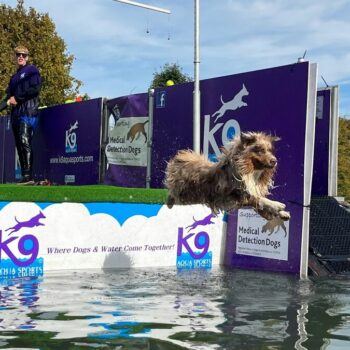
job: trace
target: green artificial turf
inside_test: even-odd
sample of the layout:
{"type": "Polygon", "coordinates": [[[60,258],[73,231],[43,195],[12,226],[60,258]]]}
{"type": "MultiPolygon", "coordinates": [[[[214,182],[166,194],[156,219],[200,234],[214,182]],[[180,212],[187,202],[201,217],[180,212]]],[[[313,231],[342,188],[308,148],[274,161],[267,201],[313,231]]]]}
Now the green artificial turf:
{"type": "Polygon", "coordinates": [[[162,204],[165,202],[167,190],[161,189],[129,188],[101,185],[73,186],[21,186],[14,184],[5,184],[0,186],[0,201],[43,202],[76,202],[80,203],[95,202],[118,202],[156,204],[162,204]]]}

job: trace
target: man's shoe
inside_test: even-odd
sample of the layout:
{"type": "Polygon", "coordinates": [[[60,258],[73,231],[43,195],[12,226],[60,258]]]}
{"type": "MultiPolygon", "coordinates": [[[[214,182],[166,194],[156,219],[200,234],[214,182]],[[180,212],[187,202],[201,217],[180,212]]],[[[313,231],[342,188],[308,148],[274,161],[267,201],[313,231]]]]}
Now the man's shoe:
{"type": "Polygon", "coordinates": [[[34,185],[35,183],[33,179],[28,177],[25,177],[21,179],[17,184],[18,185],[34,185]]]}

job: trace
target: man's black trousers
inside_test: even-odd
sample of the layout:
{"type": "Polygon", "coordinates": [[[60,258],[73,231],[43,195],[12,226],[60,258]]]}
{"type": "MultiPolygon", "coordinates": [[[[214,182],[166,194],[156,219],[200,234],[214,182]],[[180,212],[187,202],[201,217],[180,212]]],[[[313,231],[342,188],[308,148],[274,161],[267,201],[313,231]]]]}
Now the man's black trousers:
{"type": "Polygon", "coordinates": [[[23,122],[13,123],[12,128],[14,134],[15,142],[19,158],[21,169],[22,176],[26,179],[31,179],[32,175],[33,154],[32,149],[32,139],[34,130],[33,130],[32,126],[27,124],[23,122]]]}

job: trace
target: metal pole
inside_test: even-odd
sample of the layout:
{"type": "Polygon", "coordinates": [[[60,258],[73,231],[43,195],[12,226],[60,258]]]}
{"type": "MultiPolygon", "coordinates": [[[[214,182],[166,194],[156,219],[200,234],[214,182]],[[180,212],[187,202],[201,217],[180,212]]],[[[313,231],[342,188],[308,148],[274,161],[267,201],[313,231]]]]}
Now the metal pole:
{"type": "Polygon", "coordinates": [[[153,6],[140,3],[135,1],[125,0],[114,0],[114,1],[131,5],[144,8],[151,10],[168,14],[172,13],[171,12],[170,10],[165,9],[153,6]]]}
{"type": "Polygon", "coordinates": [[[148,116],[149,120],[148,127],[148,132],[147,153],[147,159],[146,180],[146,188],[150,188],[151,178],[151,165],[152,155],[153,133],[153,117],[154,95],[154,89],[149,89],[149,99],[148,116]]]}
{"type": "Polygon", "coordinates": [[[330,131],[329,142],[330,146],[329,161],[328,184],[328,196],[337,196],[337,191],[338,159],[338,147],[339,125],[339,86],[333,86],[330,91],[331,95],[331,100],[330,123],[330,131]]]}
{"type": "Polygon", "coordinates": [[[193,104],[193,150],[198,153],[200,152],[200,98],[199,75],[200,54],[199,49],[200,34],[199,23],[199,8],[200,2],[199,0],[195,0],[194,12],[194,31],[195,33],[194,38],[195,42],[194,49],[194,81],[193,104]]]}
{"type": "Polygon", "coordinates": [[[105,176],[106,171],[108,162],[107,159],[105,151],[108,143],[109,132],[108,127],[108,121],[109,113],[107,103],[108,99],[106,98],[102,98],[101,105],[102,103],[101,112],[101,133],[100,137],[101,141],[100,160],[99,175],[99,183],[102,183],[102,181],[105,176]]]}

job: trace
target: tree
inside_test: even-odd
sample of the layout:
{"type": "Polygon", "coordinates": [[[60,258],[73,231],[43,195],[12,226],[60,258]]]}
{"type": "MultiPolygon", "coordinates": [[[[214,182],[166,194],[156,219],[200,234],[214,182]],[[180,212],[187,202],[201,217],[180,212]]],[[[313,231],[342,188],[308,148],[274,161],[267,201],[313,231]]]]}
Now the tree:
{"type": "Polygon", "coordinates": [[[339,118],[339,129],[338,152],[338,196],[344,196],[349,202],[350,196],[350,120],[343,118],[339,118]]]}
{"type": "Polygon", "coordinates": [[[193,79],[185,74],[183,73],[181,68],[178,64],[174,63],[173,64],[167,63],[161,68],[161,72],[157,72],[153,73],[153,80],[152,80],[150,88],[153,88],[166,86],[166,81],[171,80],[176,84],[182,83],[189,82],[193,81],[193,79]]]}
{"type": "Polygon", "coordinates": [[[0,64],[1,70],[0,91],[0,99],[4,96],[10,76],[15,72],[16,68],[13,61],[13,50],[15,46],[24,45],[29,49],[30,55],[29,63],[33,63],[38,67],[43,79],[43,87],[40,95],[41,105],[47,106],[64,103],[65,99],[72,98],[78,94],[82,82],[69,75],[70,73],[74,59],[73,55],[66,53],[66,45],[63,39],[59,37],[55,29],[55,25],[47,13],[41,14],[31,7],[28,11],[24,7],[24,0],[18,0],[15,9],[5,5],[0,5],[0,64]]]}

